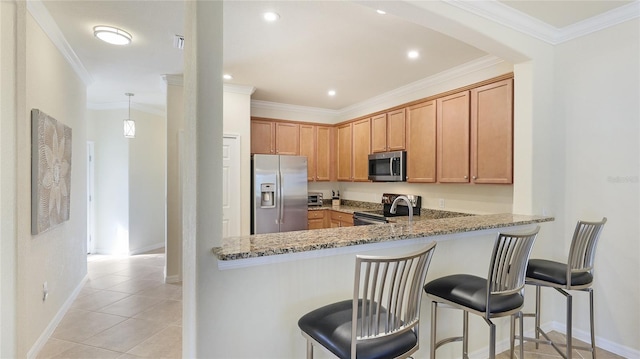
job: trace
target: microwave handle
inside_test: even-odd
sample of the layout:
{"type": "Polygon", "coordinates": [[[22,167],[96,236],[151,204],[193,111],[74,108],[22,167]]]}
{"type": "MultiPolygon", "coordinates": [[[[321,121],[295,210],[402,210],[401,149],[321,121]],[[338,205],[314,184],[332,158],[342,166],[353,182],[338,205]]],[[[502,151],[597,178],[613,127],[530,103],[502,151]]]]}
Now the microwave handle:
{"type": "Polygon", "coordinates": [[[389,172],[391,176],[392,176],[396,175],[394,173],[393,161],[394,163],[394,158],[391,158],[390,162],[389,160],[390,166],[390,172],[389,172]]]}

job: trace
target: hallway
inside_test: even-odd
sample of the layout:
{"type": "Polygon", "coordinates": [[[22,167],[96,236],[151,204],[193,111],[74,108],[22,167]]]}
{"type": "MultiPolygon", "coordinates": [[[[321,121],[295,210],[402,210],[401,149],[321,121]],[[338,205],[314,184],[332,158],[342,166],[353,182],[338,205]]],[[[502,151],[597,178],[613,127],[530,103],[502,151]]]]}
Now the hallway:
{"type": "Polygon", "coordinates": [[[100,255],[88,255],[88,279],[77,298],[37,357],[43,358],[180,358],[182,353],[182,284],[165,284],[163,273],[165,256],[163,248],[152,252],[128,257],[119,257],[100,255]]]}

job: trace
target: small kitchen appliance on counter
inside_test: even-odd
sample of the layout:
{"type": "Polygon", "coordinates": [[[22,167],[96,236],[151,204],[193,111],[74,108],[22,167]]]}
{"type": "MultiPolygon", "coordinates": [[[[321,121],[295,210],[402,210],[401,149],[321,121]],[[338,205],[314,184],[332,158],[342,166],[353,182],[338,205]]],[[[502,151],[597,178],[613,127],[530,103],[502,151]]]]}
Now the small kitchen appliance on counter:
{"type": "Polygon", "coordinates": [[[397,197],[402,196],[406,196],[409,200],[412,206],[414,216],[415,215],[420,215],[421,201],[421,196],[386,193],[382,195],[381,203],[383,204],[383,210],[378,210],[354,212],[354,225],[384,224],[389,222],[388,217],[403,216],[409,216],[409,208],[403,201],[397,205],[396,213],[391,213],[392,204],[397,197]]]}
{"type": "Polygon", "coordinates": [[[321,192],[308,192],[308,206],[322,206],[323,204],[323,193],[321,192]]]}

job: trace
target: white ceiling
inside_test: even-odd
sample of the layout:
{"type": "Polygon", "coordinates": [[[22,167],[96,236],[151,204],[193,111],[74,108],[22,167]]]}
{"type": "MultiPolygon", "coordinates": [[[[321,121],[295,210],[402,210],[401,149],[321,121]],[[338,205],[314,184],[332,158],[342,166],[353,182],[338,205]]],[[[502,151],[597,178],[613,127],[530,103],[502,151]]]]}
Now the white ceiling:
{"type": "MultiPolygon", "coordinates": [[[[390,15],[379,15],[370,7],[347,1],[226,1],[224,7],[224,70],[235,77],[227,83],[255,86],[256,90],[252,99],[279,103],[338,110],[487,55],[470,45],[390,15]],[[265,23],[260,16],[267,9],[281,14],[276,23],[265,23]],[[419,50],[421,57],[410,61],[405,54],[411,49],[419,50]],[[336,89],[337,95],[333,98],[326,95],[329,89],[336,89]]],[[[131,103],[160,112],[164,111],[165,96],[162,75],[183,73],[182,51],[173,47],[173,35],[184,33],[184,1],[77,1],[31,0],[30,11],[51,37],[59,27],[61,42],[66,42],[76,57],[76,67],[88,82],[87,97],[90,108],[106,108],[126,104],[125,92],[136,93],[131,103]],[[93,37],[92,28],[96,25],[114,25],[133,34],[133,44],[121,47],[105,44],[93,37]],[[55,25],[44,27],[48,14],[55,25]]],[[[486,6],[499,8],[504,13],[554,29],[562,29],[637,1],[500,1],[458,2],[469,7],[486,6]]]]}

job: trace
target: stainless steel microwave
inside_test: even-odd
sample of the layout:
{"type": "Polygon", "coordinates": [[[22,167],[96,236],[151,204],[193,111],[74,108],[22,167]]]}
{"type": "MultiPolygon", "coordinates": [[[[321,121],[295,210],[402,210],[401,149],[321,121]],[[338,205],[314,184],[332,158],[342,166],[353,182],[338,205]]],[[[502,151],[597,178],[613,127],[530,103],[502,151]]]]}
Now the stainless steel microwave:
{"type": "Polygon", "coordinates": [[[406,151],[395,151],[391,152],[387,152],[370,154],[368,157],[368,179],[372,181],[387,182],[393,182],[406,181],[406,151]]]}

